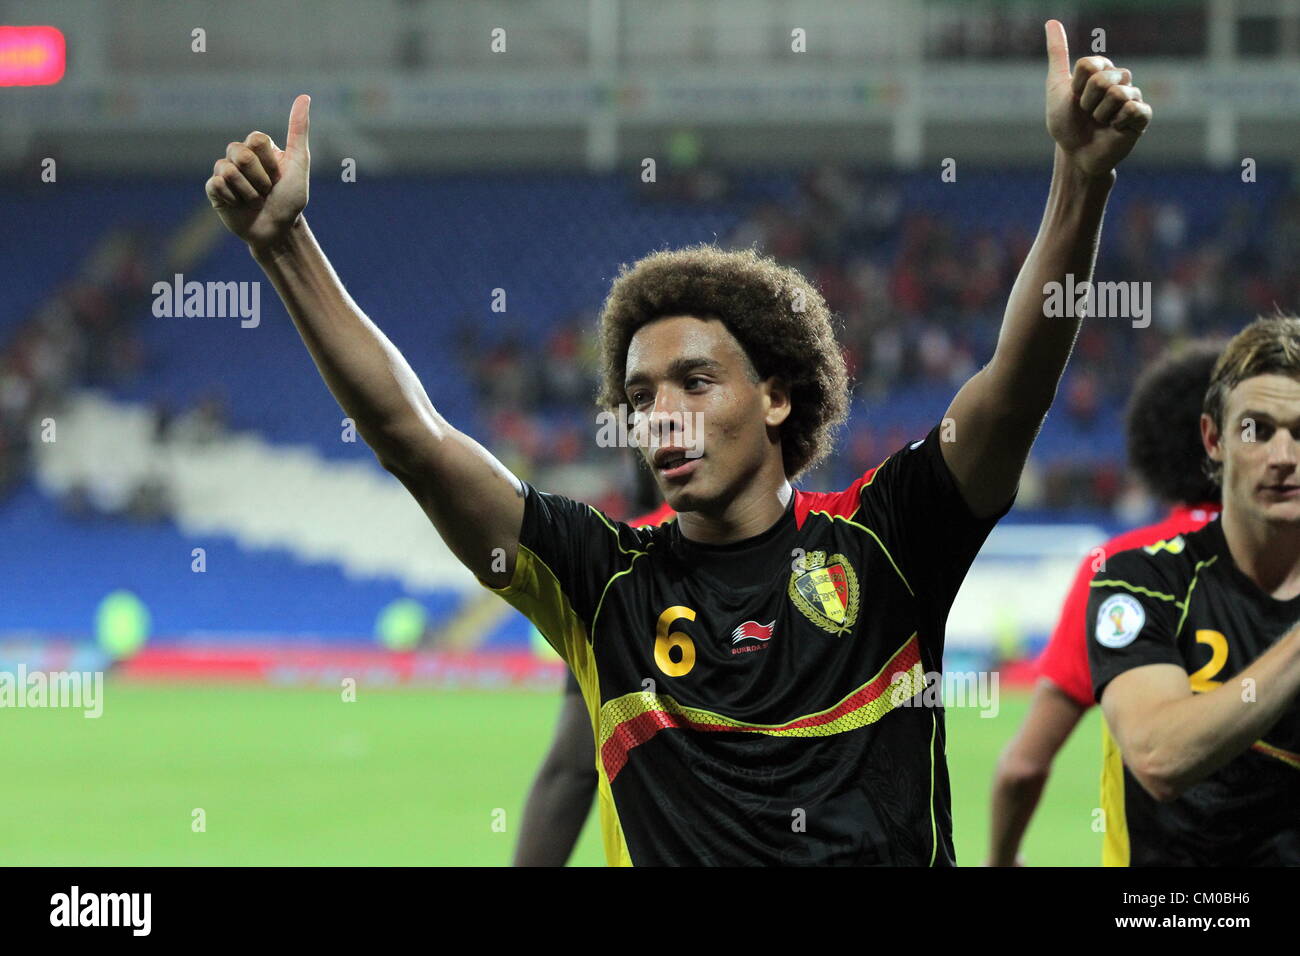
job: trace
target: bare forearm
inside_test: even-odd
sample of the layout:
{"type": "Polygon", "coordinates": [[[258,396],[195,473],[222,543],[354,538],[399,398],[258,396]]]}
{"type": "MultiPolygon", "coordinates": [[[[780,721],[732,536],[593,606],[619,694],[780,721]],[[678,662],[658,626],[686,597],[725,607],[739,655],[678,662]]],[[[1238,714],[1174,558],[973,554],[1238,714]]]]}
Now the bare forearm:
{"type": "Polygon", "coordinates": [[[994,784],[992,803],[992,829],[990,837],[989,866],[1015,866],[1027,826],[1033,816],[1046,783],[1047,775],[1024,777],[1009,776],[999,772],[994,784]]]}
{"type": "Polygon", "coordinates": [[[1084,713],[1084,708],[1044,676],[1036,687],[1024,722],[999,759],[994,781],[989,866],[1009,866],[1016,864],[1020,846],[1047,782],[1053,761],[1084,713]]]}
{"type": "Polygon", "coordinates": [[[270,248],[252,249],[252,254],[278,292],[329,389],[381,461],[400,458],[404,435],[421,431],[437,436],[447,425],[434,409],[413,370],[381,330],[364,314],[345,289],[303,217],[283,241],[270,248]]]}
{"type": "Polygon", "coordinates": [[[281,297],[326,384],[381,463],[407,487],[457,558],[484,582],[499,589],[511,581],[524,509],[522,483],[478,443],[448,425],[433,407],[416,376],[398,350],[352,300],[317,243],[303,215],[308,199],[310,171],[309,130],[310,97],[304,93],[293,101],[285,148],[281,151],[265,132],[254,131],[242,142],[231,142],[205,185],[205,193],[227,230],[245,242],[281,297]]]}
{"type": "Polygon", "coordinates": [[[564,866],[571,855],[589,813],[596,786],[595,774],[588,769],[581,772],[544,769],[539,775],[526,801],[520,838],[514,857],[514,866],[564,866]]]}
{"type": "Polygon", "coordinates": [[[1103,57],[1081,57],[1071,74],[1064,26],[1053,19],[1045,24],[1049,65],[1046,87],[1046,123],[1054,142],[1053,176],[1039,232],[1013,287],[993,358],[960,389],[946,415],[953,427],[943,434],[943,456],[969,509],[978,517],[992,517],[1008,505],[1038,430],[1052,402],[1079,328],[1078,317],[1047,315],[1044,295],[1049,282],[1090,281],[1106,201],[1115,179],[1114,167],[1126,156],[1150,120],[1151,111],[1130,84],[1131,74],[1103,57]]]}
{"type": "Polygon", "coordinates": [[[1021,413],[1041,420],[1049,408],[1081,323],[1078,317],[1048,315],[1045,306],[1045,288],[1050,282],[1066,285],[1071,275],[1076,285],[1091,280],[1106,203],[1116,175],[1113,171],[1097,177],[1087,177],[1069,163],[1059,146],[1055,149],[1053,176],[1040,230],[1019,272],[1009,298],[995,353],[988,369],[994,388],[1008,397],[1021,413]]]}
{"type": "Polygon", "coordinates": [[[1167,788],[1169,798],[1208,777],[1241,754],[1272,729],[1300,692],[1300,628],[1295,628],[1232,680],[1212,691],[1165,704],[1128,734],[1124,759],[1161,787],[1167,788]]]}
{"type": "Polygon", "coordinates": [[[1040,230],[1013,287],[993,359],[965,384],[951,403],[947,414],[955,425],[955,435],[942,446],[945,458],[970,509],[980,517],[992,515],[1004,507],[1016,486],[1038,430],[1052,402],[1079,327],[1077,317],[1048,315],[1044,307],[1044,287],[1051,282],[1063,282],[1073,273],[1078,281],[1090,278],[1106,199],[1115,174],[1087,178],[1067,162],[1058,146],[1051,188],[1040,230]]]}

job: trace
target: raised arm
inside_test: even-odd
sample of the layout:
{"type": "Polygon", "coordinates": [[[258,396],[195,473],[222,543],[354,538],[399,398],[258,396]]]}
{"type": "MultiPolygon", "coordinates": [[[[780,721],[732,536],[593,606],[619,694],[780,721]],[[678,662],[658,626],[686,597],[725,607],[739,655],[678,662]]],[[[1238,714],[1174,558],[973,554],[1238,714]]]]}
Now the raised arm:
{"type": "Polygon", "coordinates": [[[1277,723],[1300,692],[1300,626],[1292,629],[1235,678],[1208,692],[1192,693],[1186,670],[1173,664],[1150,664],[1133,668],[1114,677],[1104,689],[1101,702],[1106,721],[1130,770],[1145,789],[1162,802],[1177,798],[1185,789],[1206,778],[1248,749],[1277,723]],[[1244,694],[1247,679],[1253,680],[1254,694],[1244,694]]]}
{"type": "Polygon", "coordinates": [[[231,142],[206,185],[207,196],[228,229],[245,242],[281,298],[328,387],[383,466],[401,480],[422,507],[457,558],[486,583],[498,587],[508,584],[513,570],[523,514],[522,485],[516,477],[478,443],[449,425],[433,406],[419,380],[399,351],[349,296],[301,215],[308,201],[309,165],[309,97],[301,94],[293,105],[283,151],[263,132],[253,132],[242,142],[231,142]]]}
{"type": "Polygon", "coordinates": [[[947,410],[953,438],[942,443],[943,455],[967,503],[978,517],[988,517],[1004,508],[1014,492],[1037,432],[1052,402],[1079,328],[1079,319],[1045,315],[1045,285],[1072,277],[1076,286],[1091,279],[1105,204],[1115,178],[1114,167],[1126,156],[1148,124],[1152,113],[1126,71],[1100,56],[1080,58],[1071,75],[1064,27],[1053,19],[1045,24],[1049,65],[1046,86],[1046,125],[1056,143],[1053,175],[1041,228],[1013,286],[993,358],[962,387],[947,410]]]}

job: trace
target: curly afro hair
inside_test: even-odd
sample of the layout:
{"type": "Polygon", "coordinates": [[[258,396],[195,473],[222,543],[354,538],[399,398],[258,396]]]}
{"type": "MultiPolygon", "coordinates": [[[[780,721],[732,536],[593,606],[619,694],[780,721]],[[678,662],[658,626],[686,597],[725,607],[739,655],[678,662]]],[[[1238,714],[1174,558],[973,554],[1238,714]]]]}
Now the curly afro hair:
{"type": "Polygon", "coordinates": [[[1200,416],[1213,369],[1223,349],[1222,343],[1197,341],[1152,363],[1139,377],[1129,400],[1126,425],[1128,458],[1132,466],[1152,493],[1169,503],[1196,504],[1220,501],[1220,490],[1204,466],[1208,461],[1200,437],[1200,416]]]}
{"type": "Polygon", "coordinates": [[[776,376],[789,388],[792,410],[780,430],[785,475],[792,481],[824,458],[834,446],[834,434],[847,418],[849,403],[848,377],[844,358],[833,328],[831,313],[819,292],[799,273],[752,249],[728,251],[711,244],[700,244],[681,249],[656,252],[631,265],[623,265],[604,304],[599,321],[603,371],[598,403],[612,412],[626,400],[624,392],[627,352],[635,332],[648,323],[667,316],[682,315],[720,319],[747,354],[759,381],[776,376]]]}

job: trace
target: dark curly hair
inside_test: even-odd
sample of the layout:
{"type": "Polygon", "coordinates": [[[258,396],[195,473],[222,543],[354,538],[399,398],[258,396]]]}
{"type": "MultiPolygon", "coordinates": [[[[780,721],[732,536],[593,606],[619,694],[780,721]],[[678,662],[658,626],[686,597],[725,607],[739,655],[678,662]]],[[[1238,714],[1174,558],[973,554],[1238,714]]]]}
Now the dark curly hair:
{"type": "Polygon", "coordinates": [[[1200,439],[1200,416],[1213,369],[1223,349],[1222,342],[1196,341],[1155,361],[1139,376],[1129,401],[1126,424],[1128,457],[1132,466],[1151,492],[1166,502],[1189,504],[1220,501],[1220,490],[1204,467],[1208,459],[1200,439]]]}
{"type": "Polygon", "coordinates": [[[627,353],[633,335],[647,323],[666,316],[681,315],[720,319],[745,351],[758,380],[776,376],[789,388],[792,410],[780,430],[785,473],[791,481],[823,459],[834,446],[834,434],[847,418],[849,403],[848,377],[844,358],[833,328],[831,314],[821,294],[799,273],[752,249],[728,251],[711,244],[700,244],[681,249],[656,252],[631,265],[623,265],[604,304],[599,321],[603,371],[598,403],[613,412],[626,400],[624,392],[627,353]]]}

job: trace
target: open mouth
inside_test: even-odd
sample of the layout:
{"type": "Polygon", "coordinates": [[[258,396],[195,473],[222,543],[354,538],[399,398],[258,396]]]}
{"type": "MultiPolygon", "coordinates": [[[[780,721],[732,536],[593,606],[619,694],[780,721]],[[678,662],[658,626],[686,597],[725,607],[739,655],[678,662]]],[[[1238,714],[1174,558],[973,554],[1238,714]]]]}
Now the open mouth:
{"type": "Polygon", "coordinates": [[[688,457],[685,449],[679,448],[665,448],[659,450],[654,457],[655,470],[666,479],[682,477],[691,473],[699,463],[701,457],[688,457]]]}

